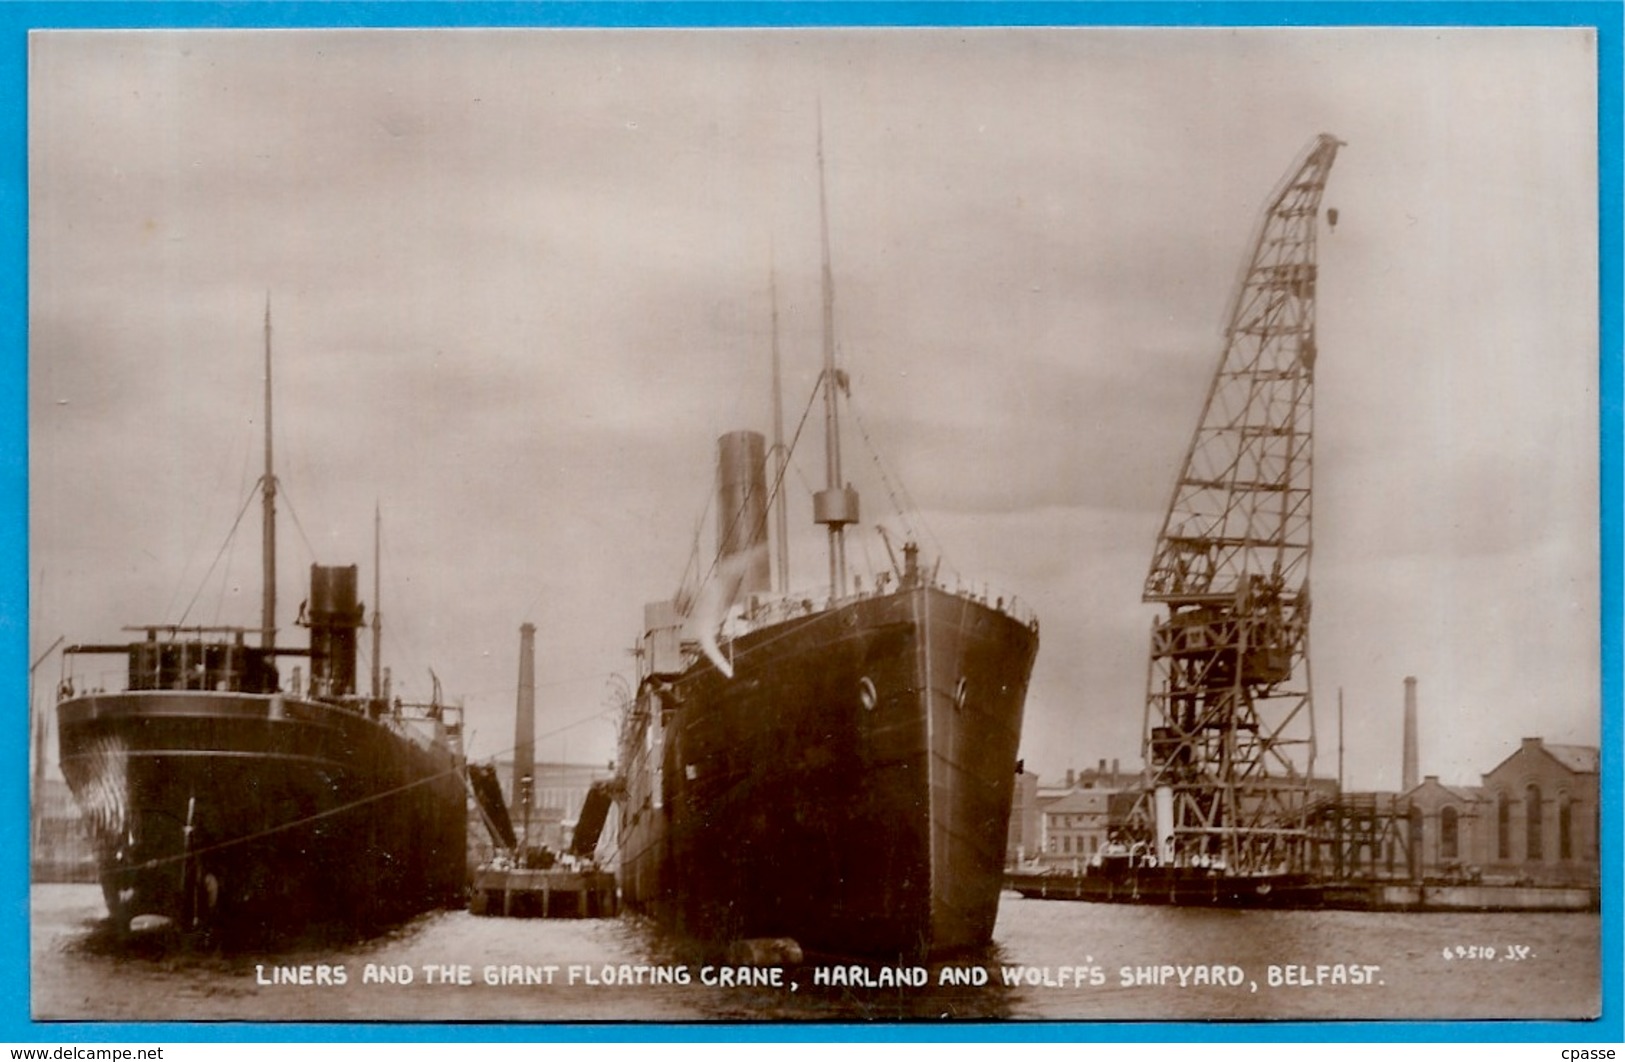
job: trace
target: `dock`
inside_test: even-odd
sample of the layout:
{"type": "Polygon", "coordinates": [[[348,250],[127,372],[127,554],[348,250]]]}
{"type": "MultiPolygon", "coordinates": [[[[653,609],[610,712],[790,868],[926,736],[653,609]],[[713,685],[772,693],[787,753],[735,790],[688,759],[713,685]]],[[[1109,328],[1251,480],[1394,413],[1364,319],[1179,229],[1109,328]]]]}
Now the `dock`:
{"type": "Polygon", "coordinates": [[[592,856],[612,803],[610,786],[596,782],[588,791],[569,852],[559,853],[519,840],[509,816],[493,765],[469,765],[469,783],[498,851],[495,857],[472,870],[468,909],[477,916],[564,918],[606,918],[618,915],[619,895],[615,874],[599,865],[592,856]]]}
{"type": "Polygon", "coordinates": [[[1429,912],[1452,911],[1506,912],[1511,911],[1544,912],[1594,912],[1600,910],[1600,891],[1594,887],[1471,883],[1467,884],[1371,882],[1327,883],[1323,891],[1323,907],[1344,910],[1429,912]]]}
{"type": "Polygon", "coordinates": [[[591,918],[614,917],[618,910],[618,893],[614,873],[596,868],[574,869],[560,867],[537,869],[482,866],[474,872],[469,907],[476,916],[563,918],[591,918]]]}
{"type": "Polygon", "coordinates": [[[1429,882],[1314,878],[1307,875],[1283,876],[1266,890],[1255,887],[1268,878],[1177,876],[1165,868],[1160,876],[1155,871],[1139,876],[1117,876],[1095,873],[1013,872],[1006,875],[1005,887],[1027,898],[1086,902],[1245,908],[1272,907],[1280,909],[1421,912],[1599,912],[1601,891],[1596,887],[1472,882],[1429,882]]]}

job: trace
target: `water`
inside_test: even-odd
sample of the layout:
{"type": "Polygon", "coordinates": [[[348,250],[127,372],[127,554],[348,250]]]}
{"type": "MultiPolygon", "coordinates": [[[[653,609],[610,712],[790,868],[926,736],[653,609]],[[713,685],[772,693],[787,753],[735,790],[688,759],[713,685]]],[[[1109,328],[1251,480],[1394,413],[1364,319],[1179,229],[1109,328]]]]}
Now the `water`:
{"type": "MultiPolygon", "coordinates": [[[[360,943],[296,947],[269,954],[224,955],[152,930],[118,943],[107,934],[99,889],[84,885],[36,885],[32,891],[32,995],[34,1018],[103,1021],[208,1020],[258,1021],[745,1021],[1345,1019],[1458,1020],[1591,1018],[1600,1010],[1600,917],[1594,914],[1516,914],[1211,911],[1031,900],[1004,894],[992,949],[923,971],[927,984],[834,984],[848,968],[806,965],[781,971],[781,985],[726,985],[722,969],[701,956],[684,953],[637,920],[548,921],[477,918],[463,911],[428,914],[384,937],[360,943]],[[324,968],[343,984],[265,983],[302,976],[315,983],[324,968]],[[505,969],[542,983],[493,984],[505,969]],[[372,972],[394,971],[397,983],[371,982],[372,972]]],[[[865,983],[891,979],[897,970],[861,966],[855,974],[865,983]]]]}

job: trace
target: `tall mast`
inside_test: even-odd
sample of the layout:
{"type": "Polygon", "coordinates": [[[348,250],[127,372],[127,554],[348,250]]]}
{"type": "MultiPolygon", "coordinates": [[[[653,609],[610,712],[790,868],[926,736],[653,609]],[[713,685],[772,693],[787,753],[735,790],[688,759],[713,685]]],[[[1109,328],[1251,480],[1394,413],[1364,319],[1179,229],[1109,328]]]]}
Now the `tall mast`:
{"type": "Polygon", "coordinates": [[[831,598],[839,598],[845,592],[846,566],[844,543],[844,526],[858,520],[858,495],[852,488],[844,485],[841,468],[837,387],[845,387],[845,378],[836,367],[833,325],[833,291],[825,183],[822,128],[820,107],[817,145],[822,261],[822,325],[824,364],[822,380],[824,389],[827,487],[814,496],[814,520],[828,527],[831,598]]]}
{"type": "Polygon", "coordinates": [[[778,330],[778,311],[776,289],[776,269],[770,273],[770,288],[772,308],[772,364],[774,452],[776,456],[774,489],[776,570],[778,592],[785,595],[789,591],[787,507],[785,485],[787,458],[784,442],[780,352],[778,330]]]}
{"type": "Polygon", "coordinates": [[[374,583],[372,625],[371,698],[375,700],[381,699],[381,607],[380,562],[381,552],[380,545],[381,509],[375,501],[374,583]]]}
{"type": "Polygon", "coordinates": [[[266,300],[264,324],[265,387],[264,394],[264,411],[265,429],[264,452],[265,461],[262,482],[263,514],[262,519],[262,547],[263,571],[261,645],[268,650],[275,646],[276,580],[275,505],[276,483],[274,475],[272,433],[272,338],[270,297],[268,292],[266,300]]]}

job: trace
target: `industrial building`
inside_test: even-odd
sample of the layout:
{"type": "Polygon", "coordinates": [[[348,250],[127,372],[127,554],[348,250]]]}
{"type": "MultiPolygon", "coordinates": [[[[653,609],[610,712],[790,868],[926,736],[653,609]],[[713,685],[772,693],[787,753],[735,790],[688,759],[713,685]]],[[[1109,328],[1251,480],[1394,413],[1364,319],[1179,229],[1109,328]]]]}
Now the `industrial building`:
{"type": "MultiPolygon", "coordinates": [[[[1312,868],[1327,878],[1595,887],[1600,881],[1599,754],[1597,747],[1548,743],[1539,737],[1528,737],[1471,785],[1447,784],[1429,774],[1406,790],[1337,792],[1335,780],[1317,780],[1311,816],[1312,868]]],[[[1010,864],[1076,872],[1127,826],[1143,783],[1138,769],[1126,774],[1104,769],[1069,772],[1060,785],[1044,786],[1036,774],[1019,775],[1011,823],[1010,864]]],[[[1415,765],[1414,724],[1407,726],[1412,752],[1405,762],[1415,765]]]]}

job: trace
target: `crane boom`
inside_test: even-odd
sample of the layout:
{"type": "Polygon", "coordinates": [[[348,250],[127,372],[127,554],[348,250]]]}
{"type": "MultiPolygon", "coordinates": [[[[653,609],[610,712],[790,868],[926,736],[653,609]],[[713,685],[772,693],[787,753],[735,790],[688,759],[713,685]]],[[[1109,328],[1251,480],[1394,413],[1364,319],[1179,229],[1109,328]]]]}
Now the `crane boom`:
{"type": "Polygon", "coordinates": [[[1225,332],[1226,344],[1171,498],[1144,590],[1146,602],[1170,602],[1213,595],[1235,595],[1249,575],[1277,573],[1285,585],[1306,585],[1309,555],[1312,389],[1315,356],[1316,236],[1320,203],[1340,142],[1331,135],[1320,135],[1274,191],[1267,204],[1250,259],[1236,291],[1225,332]]]}

